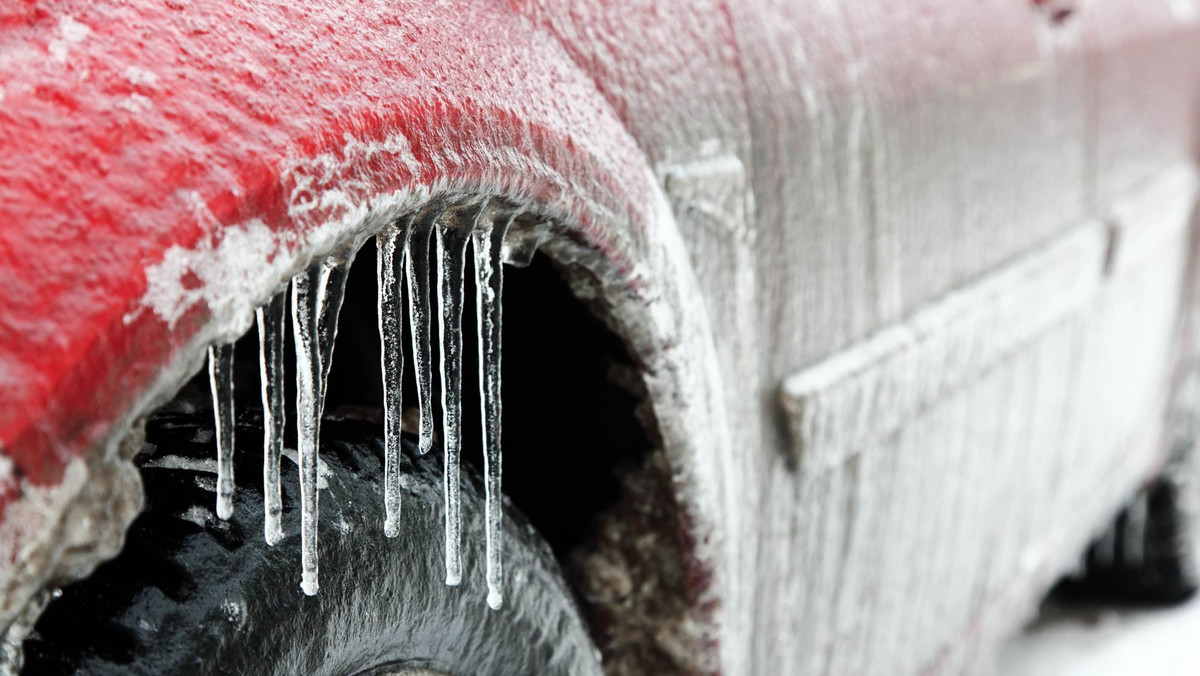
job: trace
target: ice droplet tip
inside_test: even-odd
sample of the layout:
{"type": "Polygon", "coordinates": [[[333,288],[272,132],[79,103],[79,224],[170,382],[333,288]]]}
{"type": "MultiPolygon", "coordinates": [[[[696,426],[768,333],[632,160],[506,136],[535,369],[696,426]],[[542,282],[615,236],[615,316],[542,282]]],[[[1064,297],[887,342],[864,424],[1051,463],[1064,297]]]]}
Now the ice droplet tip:
{"type": "Polygon", "coordinates": [[[503,605],[503,597],[500,591],[496,589],[490,589],[487,596],[487,605],[493,610],[500,610],[503,605]]]}
{"type": "Polygon", "coordinates": [[[301,588],[304,594],[308,596],[315,596],[319,590],[319,585],[314,574],[307,572],[302,573],[301,588]]]}
{"type": "Polygon", "coordinates": [[[419,439],[418,448],[418,454],[423,456],[427,454],[433,448],[432,439],[423,437],[419,439]]]}
{"type": "Polygon", "coordinates": [[[386,537],[391,538],[397,537],[399,534],[399,525],[397,521],[398,520],[390,519],[385,521],[384,528],[384,533],[386,537]]]}
{"type": "Polygon", "coordinates": [[[454,575],[448,574],[445,582],[447,586],[459,586],[461,582],[461,575],[454,575]]]}
{"type": "Polygon", "coordinates": [[[222,520],[229,520],[233,514],[233,507],[232,500],[227,497],[219,497],[217,502],[216,509],[217,516],[222,520]]]}

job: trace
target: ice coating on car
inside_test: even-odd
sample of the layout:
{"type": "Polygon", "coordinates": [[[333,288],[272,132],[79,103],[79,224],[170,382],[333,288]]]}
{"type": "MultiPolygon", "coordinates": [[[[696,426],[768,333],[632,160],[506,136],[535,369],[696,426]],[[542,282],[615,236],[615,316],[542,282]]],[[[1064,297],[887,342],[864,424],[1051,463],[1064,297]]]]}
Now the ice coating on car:
{"type": "Polygon", "coordinates": [[[387,537],[398,536],[401,505],[400,484],[401,424],[403,412],[402,389],[403,361],[403,337],[401,287],[403,277],[404,253],[408,237],[410,218],[394,226],[390,226],[377,236],[378,325],[381,343],[381,368],[383,376],[385,453],[384,474],[385,515],[384,532],[387,537]]]}
{"type": "Polygon", "coordinates": [[[344,295],[346,278],[354,255],[353,249],[323,260],[324,261],[296,275],[292,282],[292,309],[297,368],[297,425],[300,462],[302,591],[309,596],[318,592],[318,463],[320,419],[322,414],[328,374],[336,335],[338,315],[344,295]]]}
{"type": "Polygon", "coordinates": [[[281,518],[282,509],[280,473],[280,458],[283,446],[286,417],[284,377],[286,310],[287,292],[286,288],[265,305],[256,310],[260,352],[260,367],[263,414],[264,455],[263,460],[264,510],[264,536],[267,544],[274,545],[283,538],[281,518]]]}
{"type": "Polygon", "coordinates": [[[461,582],[461,505],[459,484],[461,443],[461,376],[462,348],[461,321],[463,297],[463,276],[467,245],[471,239],[469,230],[459,227],[442,227],[437,229],[438,260],[437,293],[441,311],[439,316],[440,366],[442,405],[442,430],[445,468],[444,479],[446,584],[455,586],[461,582]]]}
{"type": "MultiPolygon", "coordinates": [[[[380,212],[380,202],[406,203],[409,191],[490,192],[539,201],[539,208],[556,217],[591,223],[603,218],[634,223],[640,214],[639,150],[595,92],[594,79],[562,60],[563,47],[540,36],[533,24],[503,5],[482,4],[466,14],[430,4],[330,7],[306,4],[294,28],[277,32],[278,6],[240,6],[233,20],[225,7],[134,1],[114,16],[99,6],[75,3],[70,15],[95,30],[89,39],[70,47],[69,69],[46,55],[47,38],[57,38],[57,6],[30,25],[18,21],[4,92],[5,124],[21,161],[5,165],[16,186],[61,167],[67,180],[43,182],[45,190],[5,196],[14,234],[35,221],[72,253],[53,264],[4,271],[6,281],[23,279],[5,328],[23,323],[26,308],[46,308],[27,336],[0,359],[18,387],[0,388],[1,409],[18,414],[14,426],[4,428],[3,447],[39,487],[57,481],[64,463],[97,449],[129,419],[148,413],[196,369],[208,344],[238,335],[253,323],[254,309],[306,262],[331,250],[331,242],[380,212]],[[129,15],[143,11],[158,51],[124,50],[118,34],[129,15]],[[82,214],[59,217],[72,196],[100,186],[123,186],[91,204],[104,215],[81,228],[82,214]],[[71,288],[78,260],[87,260],[97,280],[85,305],[71,288]],[[451,30],[471,30],[483,51],[469,59],[447,47],[451,30]],[[84,112],[132,133],[93,138],[84,112]],[[256,247],[240,249],[224,236],[253,223],[256,247]],[[131,97],[131,87],[153,105],[135,113],[117,105],[131,97]],[[63,113],[63,106],[79,106],[59,123],[43,127],[36,118],[63,113]],[[66,414],[81,424],[32,424],[66,414]],[[193,215],[191,192],[213,210],[193,215]],[[89,388],[61,386],[82,374],[87,373],[89,388]],[[127,359],[109,359],[112,350],[137,346],[127,359]],[[237,107],[239,114],[207,113],[213,105],[237,107]],[[455,132],[464,121],[482,133],[473,137],[455,132]],[[285,52],[297,60],[297,68],[277,60],[285,52]],[[50,98],[41,100],[39,83],[49,83],[50,98]],[[431,115],[422,113],[445,102],[452,107],[431,115]],[[429,63],[429,70],[403,67],[421,61],[429,63]],[[166,251],[195,252],[184,260],[166,251]],[[112,244],[112,255],[90,255],[112,244]],[[313,106],[309,95],[330,97],[313,106]],[[528,48],[512,50],[514,36],[528,48]],[[79,160],[64,163],[61,149],[79,160]],[[412,149],[394,139],[413,139],[412,149]],[[47,359],[27,359],[45,350],[47,359]]],[[[12,237],[13,260],[41,260],[30,238],[12,237]]],[[[15,527],[22,548],[33,537],[27,523],[15,527]]],[[[38,543],[37,560],[58,561],[57,548],[43,557],[38,543]]]]}
{"type": "Polygon", "coordinates": [[[209,347],[209,374],[212,393],[217,445],[217,463],[218,469],[216,511],[219,518],[228,519],[233,515],[233,502],[235,494],[233,461],[234,445],[234,397],[233,370],[234,348],[232,344],[218,344],[209,347]]]}
{"type": "Polygon", "coordinates": [[[494,609],[499,609],[503,602],[502,516],[501,471],[501,337],[503,272],[502,259],[503,239],[513,217],[512,213],[495,218],[482,218],[473,234],[476,286],[477,336],[485,489],[486,578],[488,589],[487,604],[494,609]]]}

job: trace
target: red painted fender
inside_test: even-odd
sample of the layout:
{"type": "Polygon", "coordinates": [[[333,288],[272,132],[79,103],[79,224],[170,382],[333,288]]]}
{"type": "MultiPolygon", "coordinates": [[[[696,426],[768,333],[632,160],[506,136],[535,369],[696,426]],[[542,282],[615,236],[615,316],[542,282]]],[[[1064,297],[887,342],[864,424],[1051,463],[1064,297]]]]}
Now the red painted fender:
{"type": "Polygon", "coordinates": [[[249,289],[273,257],[311,254],[320,227],[354,217],[363,204],[378,210],[425,185],[529,200],[579,227],[615,261],[621,261],[653,207],[643,156],[601,96],[555,41],[505,6],[485,2],[459,8],[439,3],[180,3],[143,0],[114,7],[71,1],[24,3],[0,13],[0,290],[0,444],[18,476],[38,484],[56,482],[67,460],[96,446],[151,388],[158,375],[212,318],[220,300],[199,288],[212,280],[192,278],[162,263],[191,249],[220,250],[230,228],[255,242],[231,242],[243,256],[220,274],[245,276],[229,283],[249,289]]]}
{"type": "MultiPolygon", "coordinates": [[[[663,292],[646,269],[687,269],[672,219],[645,155],[596,81],[531,10],[498,2],[386,3],[134,0],[116,6],[73,0],[31,0],[0,8],[0,461],[0,623],[10,621],[51,572],[64,546],[86,547],[61,532],[72,527],[71,496],[37,497],[68,484],[73,463],[112,452],[131,420],[171,393],[209,341],[238,334],[276,287],[363,223],[379,223],[432,194],[506,197],[574,229],[573,238],[598,254],[619,285],[668,309],[639,322],[668,349],[704,335],[686,279],[663,292]]],[[[697,401],[720,388],[683,381],[715,373],[710,367],[684,368],[667,355],[659,380],[697,401]]],[[[694,563],[696,628],[710,637],[714,581],[703,563],[694,563]]],[[[705,517],[688,514],[689,541],[694,548],[711,547],[705,517]]],[[[705,403],[692,407],[691,420],[717,420],[721,414],[705,403]]],[[[710,488],[691,492],[709,496],[713,471],[678,481],[710,488]]],[[[120,546],[120,525],[109,546],[120,546]]]]}
{"type": "Polygon", "coordinates": [[[695,596],[678,652],[708,671],[739,672],[806,658],[787,632],[829,625],[839,606],[809,595],[803,567],[825,544],[841,547],[833,531],[803,516],[820,494],[784,475],[772,405],[763,396],[796,369],[827,357],[1083,220],[1094,217],[1104,202],[1184,159],[1194,145],[1195,2],[789,3],[786,0],[8,0],[0,3],[0,630],[45,580],[68,513],[39,517],[53,489],[78,490],[79,460],[95,460],[114,446],[132,418],[170,394],[202,346],[244,328],[254,304],[362,222],[376,224],[430,194],[503,195],[575,229],[565,246],[610,274],[598,281],[628,295],[614,313],[645,369],[681,505],[695,596]],[[877,268],[859,275],[853,261],[868,257],[877,268]]]}

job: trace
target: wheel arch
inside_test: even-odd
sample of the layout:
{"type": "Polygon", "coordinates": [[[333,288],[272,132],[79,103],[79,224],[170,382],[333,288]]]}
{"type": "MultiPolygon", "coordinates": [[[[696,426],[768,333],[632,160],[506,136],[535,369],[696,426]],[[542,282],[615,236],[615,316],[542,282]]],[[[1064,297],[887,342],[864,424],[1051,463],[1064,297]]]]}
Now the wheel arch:
{"type": "Polygon", "coordinates": [[[555,40],[504,7],[477,8],[466,17],[439,6],[342,10],[314,3],[295,13],[281,7],[232,7],[182,16],[167,5],[141,1],[122,8],[99,8],[64,0],[5,33],[34,56],[5,81],[5,149],[12,159],[0,177],[0,238],[8,247],[0,280],[12,293],[0,308],[0,371],[23,387],[0,388],[0,448],[13,463],[1,502],[0,545],[5,550],[0,618],[10,623],[44,584],[87,569],[115,545],[135,509],[111,509],[136,487],[136,480],[91,481],[128,460],[118,449],[138,419],[170,396],[202,363],[205,345],[246,329],[254,309],[298,271],[348,237],[368,236],[391,218],[429,199],[503,198],[562,228],[545,248],[598,303],[640,364],[673,477],[674,500],[682,507],[696,639],[707,652],[717,644],[721,513],[733,502],[720,481],[731,449],[708,318],[673,216],[642,152],[586,74],[578,70],[555,40]],[[65,541],[61,527],[86,504],[85,512],[110,523],[107,547],[65,541]],[[229,52],[217,51],[184,26],[220,28],[229,52]],[[70,567],[63,566],[68,545],[81,553],[70,567]],[[513,42],[529,42],[532,50],[511,50],[513,42]],[[406,61],[386,49],[422,57],[406,61]]]}

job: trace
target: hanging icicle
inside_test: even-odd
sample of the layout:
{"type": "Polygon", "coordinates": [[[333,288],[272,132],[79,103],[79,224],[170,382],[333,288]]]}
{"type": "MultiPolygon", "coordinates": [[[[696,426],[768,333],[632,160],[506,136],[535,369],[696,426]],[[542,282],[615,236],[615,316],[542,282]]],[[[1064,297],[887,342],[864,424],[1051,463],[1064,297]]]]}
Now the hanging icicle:
{"type": "Polygon", "coordinates": [[[487,603],[492,609],[499,609],[503,602],[502,517],[503,513],[501,487],[501,336],[503,273],[501,254],[505,234],[516,213],[510,213],[482,218],[473,234],[474,259],[475,263],[479,366],[479,382],[483,439],[485,486],[485,520],[487,603]]]}
{"type": "MultiPolygon", "coordinates": [[[[495,610],[503,605],[501,398],[501,343],[504,239],[516,213],[483,201],[448,209],[438,202],[385,228],[377,237],[378,325],[382,348],[385,456],[384,468],[385,536],[394,538],[400,533],[401,495],[400,475],[403,366],[403,277],[407,275],[408,307],[420,419],[418,452],[427,453],[433,444],[432,366],[431,240],[436,236],[436,283],[444,457],[445,547],[446,584],[459,585],[462,578],[460,473],[464,271],[468,244],[473,243],[485,490],[485,520],[487,604],[495,610]]],[[[296,345],[297,421],[301,496],[301,587],[308,596],[318,592],[318,475],[320,426],[345,288],[356,248],[348,247],[293,277],[291,288],[292,329],[296,345]]],[[[257,310],[264,417],[263,472],[266,541],[273,546],[283,538],[280,468],[286,418],[284,376],[287,288],[257,310]]],[[[233,505],[233,345],[210,347],[210,373],[217,430],[218,472],[217,513],[223,520],[231,517],[233,505]]]]}
{"type": "Polygon", "coordinates": [[[264,427],[263,472],[264,498],[264,536],[268,545],[276,544],[283,539],[280,467],[280,458],[283,447],[286,422],[285,390],[284,383],[285,335],[287,292],[286,288],[256,311],[260,353],[260,377],[261,381],[264,427]]]}
{"type": "Polygon", "coordinates": [[[217,485],[216,513],[220,519],[227,520],[232,516],[235,491],[233,462],[234,444],[234,395],[233,372],[234,346],[230,344],[209,346],[209,371],[216,431],[218,476],[217,485]]]}
{"type": "Polygon", "coordinates": [[[330,256],[323,261],[322,266],[325,275],[320,303],[320,312],[318,318],[319,340],[322,369],[321,386],[321,399],[323,405],[337,332],[338,321],[351,265],[357,252],[357,248],[347,248],[346,250],[330,256]]]}
{"type": "Polygon", "coordinates": [[[406,254],[409,294],[409,316],[419,409],[418,451],[422,456],[430,451],[433,441],[432,368],[430,302],[430,243],[434,228],[443,211],[439,204],[427,208],[415,218],[411,227],[406,254]]]}
{"type": "Polygon", "coordinates": [[[463,276],[467,244],[470,240],[470,214],[458,212],[454,224],[445,224],[437,228],[438,260],[437,293],[441,311],[439,316],[440,358],[444,462],[445,543],[446,585],[458,585],[461,581],[461,503],[459,482],[461,446],[461,321],[463,297],[463,276]]]}
{"type": "Polygon", "coordinates": [[[403,410],[402,393],[403,358],[403,315],[401,285],[403,277],[404,255],[409,235],[411,216],[379,233],[377,240],[378,315],[383,379],[385,435],[385,460],[384,477],[385,513],[384,532],[386,537],[396,537],[399,532],[399,519],[401,507],[400,476],[401,436],[403,410]]]}
{"type": "Polygon", "coordinates": [[[337,327],[337,322],[344,294],[346,278],[355,253],[353,249],[347,249],[296,275],[293,279],[292,299],[293,329],[296,344],[298,401],[297,406],[298,443],[300,456],[302,577],[301,587],[306,595],[315,595],[318,590],[318,445],[321,417],[337,327]]]}

